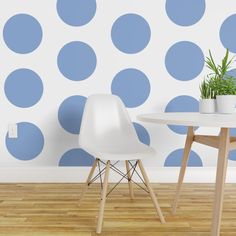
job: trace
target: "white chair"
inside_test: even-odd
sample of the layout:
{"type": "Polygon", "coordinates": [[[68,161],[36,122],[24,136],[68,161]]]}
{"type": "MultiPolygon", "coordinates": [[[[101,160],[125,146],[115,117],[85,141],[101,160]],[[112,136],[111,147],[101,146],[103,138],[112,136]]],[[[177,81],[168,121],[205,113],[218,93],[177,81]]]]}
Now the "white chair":
{"type": "Polygon", "coordinates": [[[130,195],[133,199],[133,189],[132,182],[133,184],[132,176],[135,171],[137,173],[136,168],[138,165],[142,174],[144,183],[151,197],[157,213],[159,216],[161,223],[166,223],[155,195],[152,189],[147,175],[142,164],[141,159],[154,156],[156,152],[152,148],[140,142],[137,136],[136,132],[127,112],[120,98],[114,95],[104,94],[96,94],[88,97],[84,111],[80,130],[79,141],[79,146],[85,150],[96,158],[88,176],[86,183],[81,194],[80,204],[89,185],[93,182],[105,172],[102,188],[101,200],[99,213],[96,232],[101,233],[102,229],[104,210],[108,187],[108,183],[109,171],[110,169],[114,170],[122,175],[122,179],[125,178],[128,180],[130,195]],[[125,161],[127,173],[123,173],[110,162],[113,161],[125,161]],[[92,179],[97,164],[99,168],[99,174],[92,179]],[[106,166],[101,172],[100,163],[104,163],[106,166]],[[135,164],[132,164],[131,160],[135,160],[135,164]]]}

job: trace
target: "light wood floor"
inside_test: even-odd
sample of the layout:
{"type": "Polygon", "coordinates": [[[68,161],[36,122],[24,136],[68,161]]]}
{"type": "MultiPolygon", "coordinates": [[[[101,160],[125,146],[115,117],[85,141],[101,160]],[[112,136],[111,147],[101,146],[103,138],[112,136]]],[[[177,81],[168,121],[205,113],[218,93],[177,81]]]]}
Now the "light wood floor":
{"type": "MultiPolygon", "coordinates": [[[[57,235],[74,236],[91,236],[95,235],[96,221],[96,216],[98,212],[100,190],[98,185],[92,185],[85,197],[84,201],[79,208],[78,201],[81,185],[77,184],[0,184],[0,235],[35,236],[57,235]]],[[[135,188],[135,199],[130,201],[128,191],[128,185],[122,183],[109,197],[106,204],[103,231],[101,235],[108,236],[152,236],[156,235],[161,236],[192,236],[197,235],[202,236],[209,235],[212,212],[213,185],[207,184],[185,184],[183,190],[177,213],[174,217],[171,213],[171,205],[175,191],[175,184],[155,184],[154,189],[166,219],[167,223],[162,225],[156,217],[152,203],[148,195],[140,189],[135,188]]],[[[230,184],[226,185],[224,208],[221,231],[223,236],[231,236],[236,235],[236,185],[230,184]]]]}

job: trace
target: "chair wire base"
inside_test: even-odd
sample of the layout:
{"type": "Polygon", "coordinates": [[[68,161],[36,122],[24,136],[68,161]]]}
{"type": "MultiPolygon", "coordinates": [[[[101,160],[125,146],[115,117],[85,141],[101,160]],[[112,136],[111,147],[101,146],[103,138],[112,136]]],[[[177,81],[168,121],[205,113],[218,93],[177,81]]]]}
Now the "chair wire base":
{"type": "MultiPolygon", "coordinates": [[[[123,179],[125,179],[133,183],[146,192],[149,193],[147,186],[145,182],[138,172],[137,169],[138,163],[138,159],[134,164],[130,161],[128,161],[131,167],[127,172],[126,174],[124,173],[119,169],[115,166],[120,161],[117,161],[113,164],[110,163],[110,168],[121,176],[122,176],[120,180],[114,185],[106,195],[106,197],[120,184],[123,179]],[[134,174],[135,172],[139,178],[145,186],[147,188],[145,188],[136,182],[135,181],[134,182],[132,178],[134,174]],[[131,173],[130,177],[127,176],[131,173]]],[[[99,159],[97,159],[98,161],[98,167],[99,173],[95,176],[88,182],[88,186],[95,182],[99,177],[100,180],[101,190],[103,189],[102,176],[105,172],[106,167],[105,167],[101,169],[101,165],[99,164],[102,164],[106,166],[106,163],[99,159]]]]}

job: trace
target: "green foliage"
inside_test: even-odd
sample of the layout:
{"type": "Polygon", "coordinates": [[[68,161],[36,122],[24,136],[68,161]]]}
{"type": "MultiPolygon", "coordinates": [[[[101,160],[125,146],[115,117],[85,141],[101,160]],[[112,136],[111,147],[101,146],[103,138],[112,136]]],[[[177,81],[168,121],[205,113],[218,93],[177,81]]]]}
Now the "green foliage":
{"type": "Polygon", "coordinates": [[[216,64],[213,58],[211,51],[209,49],[209,57],[206,57],[205,63],[206,61],[206,66],[213,72],[208,75],[212,76],[217,77],[220,79],[224,79],[227,73],[231,67],[231,66],[234,61],[234,57],[233,56],[230,60],[229,57],[229,51],[227,48],[224,58],[222,60],[220,65],[216,65],[216,64]]]}
{"type": "Polygon", "coordinates": [[[214,92],[211,87],[209,81],[210,80],[204,79],[202,83],[201,83],[199,87],[201,95],[201,99],[211,99],[215,97],[214,92]]]}
{"type": "Polygon", "coordinates": [[[226,53],[221,62],[221,64],[217,65],[214,60],[211,52],[209,49],[209,55],[210,56],[206,57],[205,63],[206,61],[206,66],[212,71],[211,73],[207,75],[207,81],[206,79],[201,83],[200,87],[201,97],[202,99],[211,98],[216,98],[216,95],[235,95],[236,93],[236,78],[235,78],[231,76],[227,75],[227,73],[231,67],[231,66],[234,61],[234,57],[233,56],[230,60],[229,57],[229,51],[227,48],[226,53]]]}
{"type": "Polygon", "coordinates": [[[233,77],[228,77],[225,79],[220,79],[216,77],[214,77],[209,81],[209,85],[211,89],[215,92],[215,96],[218,95],[236,95],[236,79],[233,77]]]}

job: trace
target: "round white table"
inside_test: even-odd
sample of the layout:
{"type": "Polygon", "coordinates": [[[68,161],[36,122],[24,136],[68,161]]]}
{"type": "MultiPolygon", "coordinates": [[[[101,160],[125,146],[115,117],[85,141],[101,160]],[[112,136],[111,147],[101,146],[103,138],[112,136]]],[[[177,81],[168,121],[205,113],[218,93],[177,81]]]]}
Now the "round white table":
{"type": "Polygon", "coordinates": [[[213,210],[213,214],[211,232],[211,236],[220,236],[220,226],[221,220],[223,199],[224,191],[224,187],[226,175],[228,154],[230,150],[236,149],[236,137],[230,137],[230,128],[236,128],[236,114],[202,114],[198,113],[178,112],[170,112],[168,113],[162,113],[146,114],[138,115],[138,120],[146,122],[159,123],[157,124],[179,125],[188,126],[188,130],[186,139],[185,144],[183,156],[177,187],[176,194],[173,205],[173,213],[177,212],[176,211],[179,198],[187,164],[188,163],[189,155],[191,148],[193,142],[197,142],[205,145],[213,147],[218,149],[218,157],[216,178],[215,191],[213,210]],[[216,127],[221,129],[219,136],[201,135],[196,135],[195,136],[193,126],[208,127],[216,127]]]}

